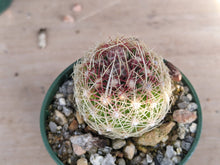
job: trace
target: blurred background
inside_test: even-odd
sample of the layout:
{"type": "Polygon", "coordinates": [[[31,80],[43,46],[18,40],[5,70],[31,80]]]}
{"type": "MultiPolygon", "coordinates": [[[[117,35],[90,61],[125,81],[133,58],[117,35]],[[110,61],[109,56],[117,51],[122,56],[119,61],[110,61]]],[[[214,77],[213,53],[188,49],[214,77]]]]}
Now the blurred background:
{"type": "MultiPolygon", "coordinates": [[[[189,79],[194,86],[200,99],[203,113],[203,129],[201,138],[195,152],[187,164],[190,165],[218,165],[220,152],[220,88],[219,88],[220,76],[220,0],[143,0],[67,0],[63,1],[57,0],[50,1],[40,0],[14,0],[9,8],[0,14],[0,154],[0,161],[6,165],[38,165],[45,164],[56,165],[47,152],[43,144],[40,133],[39,124],[39,118],[41,105],[46,92],[50,85],[60,72],[76,60],[84,55],[84,53],[96,43],[102,41],[111,36],[124,35],[132,35],[141,39],[150,47],[159,54],[176,65],[189,79]]],[[[1,3],[6,0],[0,0],[1,3]]]]}

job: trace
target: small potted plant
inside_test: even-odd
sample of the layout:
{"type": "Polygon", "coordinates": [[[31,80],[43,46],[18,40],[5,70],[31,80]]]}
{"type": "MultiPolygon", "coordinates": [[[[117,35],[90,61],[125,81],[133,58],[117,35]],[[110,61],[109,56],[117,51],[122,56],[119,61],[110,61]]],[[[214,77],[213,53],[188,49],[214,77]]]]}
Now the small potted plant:
{"type": "Polygon", "coordinates": [[[100,44],[90,51],[82,58],[65,70],[53,83],[46,96],[42,107],[41,118],[41,131],[44,142],[49,152],[55,161],[59,164],[91,164],[95,165],[134,164],[152,165],[157,164],[165,165],[180,164],[184,164],[188,159],[194,150],[200,137],[202,121],[201,110],[198,98],[193,88],[187,79],[174,65],[167,61],[145,46],[144,43],[133,37],[119,37],[100,44]]]}

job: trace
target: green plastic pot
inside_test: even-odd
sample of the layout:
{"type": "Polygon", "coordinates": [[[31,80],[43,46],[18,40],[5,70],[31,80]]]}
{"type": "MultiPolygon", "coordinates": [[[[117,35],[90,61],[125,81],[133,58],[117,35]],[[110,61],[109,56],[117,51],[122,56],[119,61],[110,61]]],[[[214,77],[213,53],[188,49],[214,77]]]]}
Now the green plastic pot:
{"type": "MultiPolygon", "coordinates": [[[[73,72],[73,68],[76,63],[77,62],[75,62],[65,69],[55,80],[50,87],[45,97],[41,108],[40,121],[40,125],[41,135],[46,148],[53,160],[59,165],[63,165],[63,164],[56,154],[52,149],[49,144],[46,133],[46,120],[48,116],[49,113],[48,110],[49,105],[51,104],[54,97],[59,88],[66,80],[70,78],[71,73],[73,72]]],[[[179,164],[182,165],[184,165],[189,159],[193,153],[197,145],[200,138],[202,127],[202,113],[200,104],[199,99],[191,83],[190,82],[182,72],[182,81],[184,84],[184,85],[188,86],[190,91],[189,92],[191,93],[193,97],[193,101],[198,105],[197,113],[198,117],[197,120],[198,120],[197,125],[197,130],[195,138],[192,145],[190,149],[184,158],[179,164]]]]}
{"type": "Polygon", "coordinates": [[[7,9],[10,5],[12,1],[13,0],[0,0],[0,14],[7,9]]]}

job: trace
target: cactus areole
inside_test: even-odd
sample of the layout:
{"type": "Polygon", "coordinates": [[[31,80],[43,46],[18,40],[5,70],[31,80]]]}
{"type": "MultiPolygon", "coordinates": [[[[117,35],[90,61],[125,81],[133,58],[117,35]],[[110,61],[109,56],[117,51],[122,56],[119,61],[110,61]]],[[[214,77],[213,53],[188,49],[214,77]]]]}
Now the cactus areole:
{"type": "Polygon", "coordinates": [[[124,138],[141,136],[143,133],[147,132],[160,125],[165,116],[170,108],[172,94],[172,90],[171,86],[172,82],[169,74],[169,70],[164,63],[162,58],[153,52],[137,39],[132,37],[128,38],[120,37],[122,38],[111,39],[108,41],[99,45],[90,51],[78,62],[74,68],[73,78],[74,80],[74,95],[77,106],[77,109],[84,119],[87,124],[92,128],[96,130],[99,134],[104,135],[113,139],[118,138],[124,139],[124,138]]]}

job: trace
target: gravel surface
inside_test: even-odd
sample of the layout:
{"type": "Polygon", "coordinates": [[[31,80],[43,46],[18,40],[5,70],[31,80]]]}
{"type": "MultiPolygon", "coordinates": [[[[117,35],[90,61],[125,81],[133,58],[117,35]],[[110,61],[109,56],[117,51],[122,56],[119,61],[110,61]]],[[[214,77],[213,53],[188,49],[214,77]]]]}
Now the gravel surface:
{"type": "MultiPolygon", "coordinates": [[[[195,102],[187,86],[183,86],[182,82],[175,84],[175,88],[174,95],[176,100],[171,109],[171,112],[167,114],[162,125],[158,129],[163,133],[163,138],[157,139],[157,134],[151,131],[138,138],[118,139],[113,140],[100,135],[96,131],[92,129],[85,123],[80,115],[76,111],[76,105],[73,98],[73,80],[68,80],[61,86],[56,94],[52,103],[48,108],[49,112],[46,129],[49,143],[54,152],[58,155],[59,159],[65,164],[75,165],[116,165],[114,164],[123,165],[127,164],[142,165],[174,165],[179,163],[189,150],[194,140],[197,127],[197,110],[198,106],[195,102]],[[156,145],[150,146],[146,143],[145,146],[143,139],[147,139],[149,135],[155,135],[156,145]],[[166,129],[166,128],[171,120],[173,124],[166,129]],[[142,140],[141,145],[137,142],[142,140]]],[[[154,140],[151,144],[155,144],[154,140]]]]}

